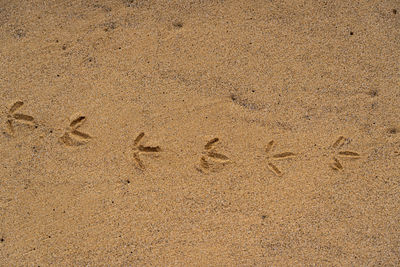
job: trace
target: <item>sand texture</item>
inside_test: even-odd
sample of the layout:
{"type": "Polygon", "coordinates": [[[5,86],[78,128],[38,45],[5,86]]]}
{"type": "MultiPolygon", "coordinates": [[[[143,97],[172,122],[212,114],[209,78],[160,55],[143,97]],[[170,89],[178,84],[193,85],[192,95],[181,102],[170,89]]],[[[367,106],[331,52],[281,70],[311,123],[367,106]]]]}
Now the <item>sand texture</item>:
{"type": "Polygon", "coordinates": [[[0,0],[0,266],[400,266],[400,1],[234,0],[193,0],[179,1],[157,0],[11,0],[0,0]]]}

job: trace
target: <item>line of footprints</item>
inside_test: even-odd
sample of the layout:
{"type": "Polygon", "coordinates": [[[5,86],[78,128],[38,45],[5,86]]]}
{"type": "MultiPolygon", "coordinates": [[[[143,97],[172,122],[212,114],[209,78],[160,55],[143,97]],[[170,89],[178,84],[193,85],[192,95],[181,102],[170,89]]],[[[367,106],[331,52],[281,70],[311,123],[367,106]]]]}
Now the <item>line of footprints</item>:
{"type": "MultiPolygon", "coordinates": [[[[204,145],[204,150],[200,159],[200,164],[195,168],[202,173],[207,173],[215,171],[229,163],[230,159],[225,155],[217,151],[216,144],[220,141],[219,138],[213,138],[204,145]]],[[[81,115],[77,115],[72,117],[68,126],[65,130],[64,134],[60,137],[60,141],[67,146],[77,146],[85,144],[92,138],[89,134],[83,132],[77,129],[86,121],[86,117],[81,115]]],[[[15,124],[21,124],[33,126],[35,124],[32,116],[16,112],[25,104],[21,101],[16,101],[7,112],[6,127],[7,131],[10,136],[15,136],[15,124]]],[[[338,171],[344,169],[342,161],[346,159],[356,159],[360,158],[360,154],[356,152],[345,150],[340,150],[345,144],[347,139],[341,135],[331,146],[334,150],[333,156],[329,165],[332,169],[338,171]]],[[[285,152],[273,153],[275,142],[272,140],[267,144],[265,149],[268,169],[277,176],[284,174],[275,162],[295,157],[297,155],[292,152],[285,152]]],[[[162,151],[161,146],[147,146],[141,144],[145,133],[141,132],[134,141],[133,154],[133,158],[138,168],[144,170],[146,166],[140,156],[143,154],[156,154],[162,151]]]]}

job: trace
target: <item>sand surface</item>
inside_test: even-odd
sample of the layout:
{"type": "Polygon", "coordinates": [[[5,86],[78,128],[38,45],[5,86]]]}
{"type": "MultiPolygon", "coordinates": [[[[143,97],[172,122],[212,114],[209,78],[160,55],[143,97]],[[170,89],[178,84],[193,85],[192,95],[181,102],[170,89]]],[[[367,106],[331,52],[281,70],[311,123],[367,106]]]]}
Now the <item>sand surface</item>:
{"type": "Polygon", "coordinates": [[[400,266],[400,1],[292,1],[189,0],[185,1],[147,0],[62,1],[58,0],[0,0],[0,266],[326,266],[400,266]]]}

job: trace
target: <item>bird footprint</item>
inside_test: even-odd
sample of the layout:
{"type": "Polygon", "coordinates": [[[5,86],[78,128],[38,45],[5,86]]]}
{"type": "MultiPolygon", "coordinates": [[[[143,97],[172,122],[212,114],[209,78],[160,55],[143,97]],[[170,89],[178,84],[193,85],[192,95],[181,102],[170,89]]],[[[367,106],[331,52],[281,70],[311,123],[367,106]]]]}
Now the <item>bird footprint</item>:
{"type": "MultiPolygon", "coordinates": [[[[343,166],[341,162],[338,158],[345,159],[356,159],[360,158],[360,154],[356,152],[345,150],[341,151],[338,151],[332,158],[333,162],[330,163],[330,167],[335,170],[343,170],[343,166]]],[[[341,136],[333,143],[332,147],[336,150],[344,145],[346,139],[342,136],[341,136]]]]}
{"type": "Polygon", "coordinates": [[[269,156],[270,151],[273,149],[274,145],[274,141],[272,140],[267,144],[266,148],[267,158],[268,160],[267,165],[268,167],[275,175],[280,176],[283,174],[282,171],[271,161],[281,160],[293,157],[295,154],[291,152],[288,152],[278,153],[271,156],[269,156]]]}
{"type": "Polygon", "coordinates": [[[208,141],[204,147],[203,155],[200,159],[200,167],[197,167],[197,170],[201,172],[214,171],[214,172],[218,170],[223,166],[229,162],[231,162],[229,158],[223,154],[216,152],[216,150],[214,146],[218,141],[219,143],[219,138],[214,138],[209,141],[208,141]]]}
{"type": "Polygon", "coordinates": [[[63,136],[60,137],[61,142],[68,146],[76,146],[86,144],[92,137],[88,134],[85,133],[78,130],[86,120],[85,116],[78,115],[72,118],[68,127],[67,127],[65,132],[63,136]]]}
{"type": "Polygon", "coordinates": [[[136,138],[134,141],[134,146],[133,151],[134,149],[133,156],[135,161],[140,169],[144,170],[145,168],[145,166],[143,162],[140,157],[140,154],[145,153],[156,153],[161,152],[161,148],[158,146],[144,146],[140,144],[141,141],[145,134],[143,133],[145,132],[141,132],[136,138]]]}
{"type": "Polygon", "coordinates": [[[34,119],[32,116],[16,112],[24,105],[24,101],[17,101],[12,105],[7,114],[6,126],[9,134],[13,136],[15,132],[15,127],[13,126],[17,123],[19,123],[27,125],[34,125],[34,119]]]}

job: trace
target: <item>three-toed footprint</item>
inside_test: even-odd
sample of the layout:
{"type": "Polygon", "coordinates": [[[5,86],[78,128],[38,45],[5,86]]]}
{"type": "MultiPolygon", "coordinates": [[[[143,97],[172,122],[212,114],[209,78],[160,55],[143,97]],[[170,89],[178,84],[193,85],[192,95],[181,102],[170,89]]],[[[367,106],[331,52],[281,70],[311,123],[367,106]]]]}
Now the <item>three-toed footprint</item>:
{"type": "Polygon", "coordinates": [[[78,130],[86,120],[86,117],[81,115],[74,115],[70,120],[70,122],[64,134],[60,137],[60,141],[66,145],[69,146],[76,146],[86,144],[92,137],[88,134],[85,133],[78,130]]]}
{"type": "Polygon", "coordinates": [[[7,115],[6,126],[9,135],[13,136],[15,133],[15,124],[19,123],[20,124],[28,125],[33,126],[34,124],[34,119],[32,116],[16,112],[24,105],[24,101],[16,101],[11,107],[8,111],[7,115]]]}
{"type": "Polygon", "coordinates": [[[215,145],[219,142],[219,138],[213,138],[205,144],[204,149],[205,150],[201,153],[203,154],[200,159],[200,166],[195,168],[199,171],[203,173],[210,172],[215,172],[219,170],[228,163],[231,162],[229,158],[223,154],[216,152],[216,150],[215,145]]]}

